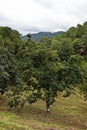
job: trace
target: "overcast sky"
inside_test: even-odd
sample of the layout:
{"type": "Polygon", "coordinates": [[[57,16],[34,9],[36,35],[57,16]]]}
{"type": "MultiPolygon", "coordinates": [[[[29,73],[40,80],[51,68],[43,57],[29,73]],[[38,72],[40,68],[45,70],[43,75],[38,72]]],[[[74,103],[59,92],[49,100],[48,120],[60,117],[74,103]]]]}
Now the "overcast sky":
{"type": "Polygon", "coordinates": [[[43,31],[49,31],[53,32],[62,30],[66,30],[70,27],[72,26],[76,26],[79,22],[81,24],[87,21],[87,0],[0,0],[0,26],[8,26],[18,30],[21,34],[33,33],[43,31]]]}

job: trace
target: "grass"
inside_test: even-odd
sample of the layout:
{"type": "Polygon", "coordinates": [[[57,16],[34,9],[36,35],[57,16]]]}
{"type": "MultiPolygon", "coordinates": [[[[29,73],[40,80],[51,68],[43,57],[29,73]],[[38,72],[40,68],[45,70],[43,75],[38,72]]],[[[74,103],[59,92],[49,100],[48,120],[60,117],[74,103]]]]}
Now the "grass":
{"type": "Polygon", "coordinates": [[[67,98],[63,98],[63,97],[59,95],[56,101],[52,106],[51,109],[52,110],[49,114],[46,112],[45,103],[44,101],[39,101],[36,103],[30,106],[26,106],[22,109],[18,108],[14,110],[15,109],[10,109],[6,106],[5,99],[2,98],[0,102],[0,130],[87,130],[87,102],[84,101],[80,94],[74,95],[76,94],[74,94],[67,98]]]}

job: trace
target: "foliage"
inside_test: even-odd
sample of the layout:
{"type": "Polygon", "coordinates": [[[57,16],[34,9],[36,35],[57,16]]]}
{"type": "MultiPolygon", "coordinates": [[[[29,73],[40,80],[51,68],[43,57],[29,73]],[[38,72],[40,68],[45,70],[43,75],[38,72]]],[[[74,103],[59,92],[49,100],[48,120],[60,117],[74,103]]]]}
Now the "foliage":
{"type": "Polygon", "coordinates": [[[45,100],[47,109],[48,112],[50,110],[50,106],[54,103],[59,92],[65,92],[64,97],[68,96],[71,94],[71,90],[75,88],[77,86],[81,86],[83,87],[79,87],[84,94],[85,99],[86,98],[87,92],[86,82],[87,76],[87,24],[86,22],[82,25],[78,25],[77,28],[72,27],[68,31],[57,36],[52,39],[46,37],[41,39],[39,43],[32,41],[30,33],[26,36],[29,38],[25,41],[22,40],[18,31],[12,29],[8,27],[0,27],[0,93],[3,94],[6,92],[10,100],[9,104],[11,108],[12,107],[18,107],[16,106],[20,105],[23,107],[26,102],[30,104],[34,103],[40,99],[41,99],[45,100]],[[85,65],[82,64],[84,63],[85,65]]]}

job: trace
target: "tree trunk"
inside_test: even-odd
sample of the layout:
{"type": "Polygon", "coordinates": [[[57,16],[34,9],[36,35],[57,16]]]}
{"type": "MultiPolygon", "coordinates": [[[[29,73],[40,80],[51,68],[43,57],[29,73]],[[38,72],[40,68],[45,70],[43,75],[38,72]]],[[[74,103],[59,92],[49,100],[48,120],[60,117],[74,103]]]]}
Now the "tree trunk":
{"type": "Polygon", "coordinates": [[[50,111],[49,99],[46,99],[46,101],[47,113],[51,112],[50,111]]]}
{"type": "Polygon", "coordinates": [[[50,111],[50,107],[47,107],[47,113],[51,112],[50,111]]]}

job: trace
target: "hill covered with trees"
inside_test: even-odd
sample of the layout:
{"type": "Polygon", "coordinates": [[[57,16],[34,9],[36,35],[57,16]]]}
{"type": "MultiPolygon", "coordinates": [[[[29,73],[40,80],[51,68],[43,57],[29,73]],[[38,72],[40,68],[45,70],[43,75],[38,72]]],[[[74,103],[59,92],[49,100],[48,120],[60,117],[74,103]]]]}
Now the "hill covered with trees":
{"type": "Polygon", "coordinates": [[[22,40],[20,35],[19,32],[8,27],[0,27],[0,91],[1,95],[5,94],[7,97],[9,101],[8,103],[10,107],[17,107],[18,105],[22,107],[27,103],[31,104],[36,102],[41,99],[45,101],[46,103],[46,107],[48,112],[50,111],[50,107],[55,101],[57,96],[59,92],[63,93],[64,98],[65,97],[69,96],[76,87],[83,93],[85,101],[87,98],[87,22],[86,22],[82,25],[78,24],[77,27],[71,27],[68,31],[56,36],[51,39],[47,37],[41,39],[38,43],[32,40],[30,35],[28,35],[28,39],[24,41],[25,40],[22,40]]]}
{"type": "MultiPolygon", "coordinates": [[[[41,32],[33,34],[31,34],[31,39],[35,41],[39,41],[44,37],[53,38],[53,37],[62,33],[63,33],[63,31],[59,31],[57,32],[52,33],[50,32],[41,32]]],[[[27,35],[23,36],[22,37],[23,40],[27,40],[27,35]]]]}

